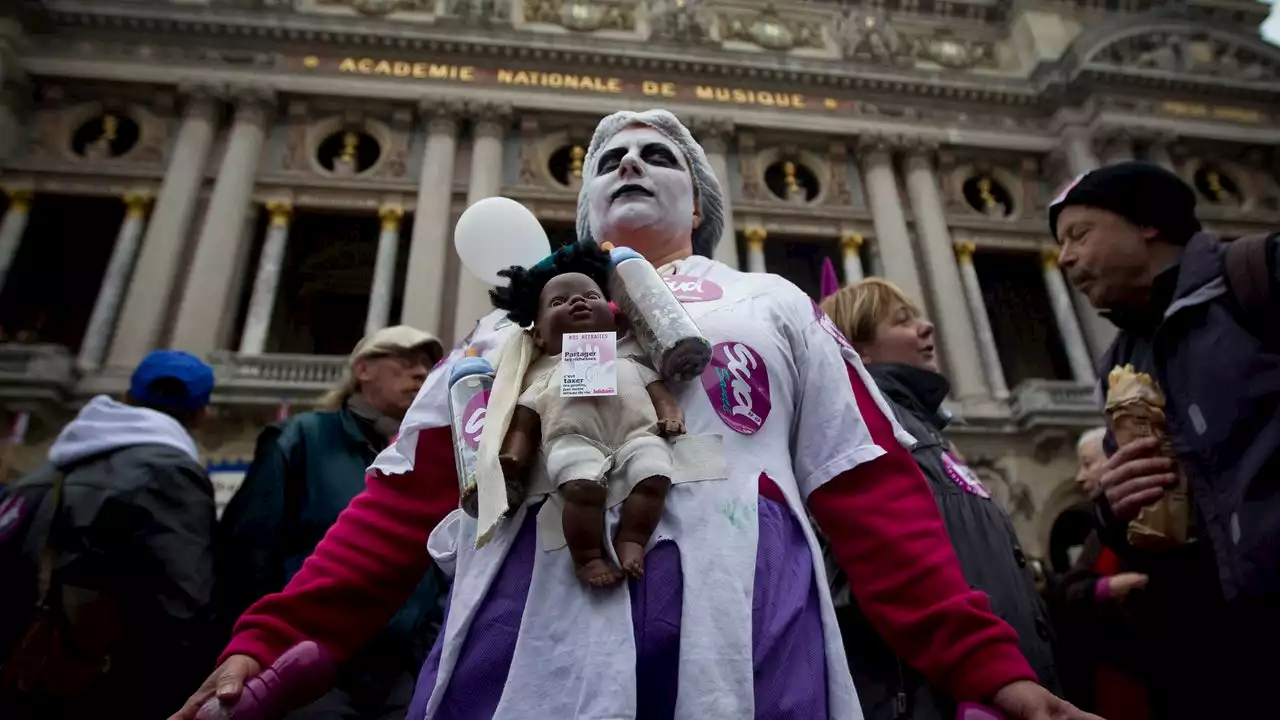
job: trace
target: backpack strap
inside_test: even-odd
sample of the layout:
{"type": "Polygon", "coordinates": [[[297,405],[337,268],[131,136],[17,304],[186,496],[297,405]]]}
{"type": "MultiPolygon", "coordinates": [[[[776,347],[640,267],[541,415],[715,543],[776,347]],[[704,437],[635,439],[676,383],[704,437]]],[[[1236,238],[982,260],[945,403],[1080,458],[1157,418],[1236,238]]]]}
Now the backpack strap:
{"type": "Polygon", "coordinates": [[[54,546],[54,529],[59,519],[63,507],[65,479],[65,474],[61,471],[57,471],[52,487],[53,499],[53,510],[38,564],[38,584],[37,588],[38,606],[47,608],[52,588],[53,571],[56,559],[56,550],[54,546]]]}
{"type": "Polygon", "coordinates": [[[1227,243],[1224,252],[1224,270],[1229,287],[1237,303],[1251,323],[1265,316],[1273,308],[1273,282],[1269,259],[1271,242],[1276,236],[1272,234],[1262,233],[1238,238],[1227,243]]]}

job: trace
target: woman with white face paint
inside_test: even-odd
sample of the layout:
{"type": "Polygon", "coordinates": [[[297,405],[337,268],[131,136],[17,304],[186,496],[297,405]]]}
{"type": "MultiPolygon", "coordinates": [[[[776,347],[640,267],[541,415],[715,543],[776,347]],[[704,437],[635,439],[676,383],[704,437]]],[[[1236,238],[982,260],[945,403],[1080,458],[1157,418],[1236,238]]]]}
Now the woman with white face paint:
{"type": "MultiPolygon", "coordinates": [[[[713,360],[699,381],[671,387],[684,412],[689,435],[715,438],[724,451],[698,465],[704,472],[673,479],[664,515],[648,546],[644,578],[605,591],[580,584],[542,496],[534,496],[477,551],[475,522],[458,507],[444,382],[462,347],[430,376],[394,443],[371,468],[367,489],[349,507],[283,593],[264,599],[242,616],[221,665],[183,710],[186,718],[209,696],[236,698],[244,680],[302,639],[315,639],[339,660],[356,651],[406,596],[433,558],[454,580],[445,626],[420,676],[410,720],[593,718],[861,718],[807,511],[818,521],[865,612],[895,651],[957,699],[991,702],[1013,719],[1090,718],[1039,687],[1018,649],[1016,632],[992,615],[985,596],[965,585],[928,488],[904,445],[912,438],[895,425],[856,355],[808,296],[778,276],[741,273],[709,259],[724,223],[721,190],[701,149],[675,117],[661,110],[613,115],[601,121],[585,157],[578,223],[580,242],[608,241],[638,250],[656,266],[713,345],[713,360]]],[[[481,320],[466,344],[492,359],[515,328],[497,312],[481,320]]]]}

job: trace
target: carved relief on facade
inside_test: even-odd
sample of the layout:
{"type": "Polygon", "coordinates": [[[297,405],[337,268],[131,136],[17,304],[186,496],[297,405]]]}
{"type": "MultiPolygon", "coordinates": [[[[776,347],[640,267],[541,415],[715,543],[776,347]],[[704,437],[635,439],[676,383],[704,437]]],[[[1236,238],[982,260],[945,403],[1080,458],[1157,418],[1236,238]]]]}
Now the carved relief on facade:
{"type": "Polygon", "coordinates": [[[98,164],[104,163],[159,164],[163,162],[173,119],[158,116],[146,107],[134,104],[92,102],[69,106],[56,105],[36,109],[31,125],[35,132],[28,153],[31,157],[71,162],[98,164]]]}
{"type": "Polygon", "coordinates": [[[739,133],[738,140],[739,173],[742,183],[742,196],[744,200],[750,201],[759,200],[762,194],[761,189],[762,174],[758,169],[756,148],[754,136],[748,133],[739,133]]]}
{"type": "Polygon", "coordinates": [[[901,32],[888,19],[884,11],[859,9],[847,11],[837,18],[834,25],[834,34],[844,59],[859,62],[884,65],[913,65],[919,60],[951,69],[967,69],[995,64],[994,45],[990,42],[956,36],[946,30],[909,33],[901,32]]]}
{"type": "Polygon", "coordinates": [[[848,147],[843,142],[833,142],[830,146],[828,155],[829,169],[828,190],[825,195],[825,203],[829,205],[847,206],[850,202],[851,196],[848,179],[849,171],[848,147]]]}
{"type": "Polygon", "coordinates": [[[752,15],[722,15],[722,39],[751,43],[767,50],[784,51],[802,48],[822,49],[826,47],[823,24],[815,20],[781,16],[772,4],[768,4],[762,10],[752,15]]]}
{"type": "Polygon", "coordinates": [[[998,165],[985,158],[976,158],[964,163],[945,151],[940,156],[940,171],[943,177],[942,186],[948,210],[981,216],[998,221],[1009,221],[1028,216],[1038,203],[1036,184],[1025,182],[1026,167],[998,165]]]}
{"type": "Polygon", "coordinates": [[[304,105],[297,103],[289,107],[289,123],[284,132],[284,150],[281,157],[280,170],[284,172],[305,173],[336,178],[378,178],[399,179],[407,175],[408,145],[412,117],[406,112],[397,114],[390,125],[379,120],[364,117],[357,112],[315,120],[309,117],[304,105]]]}
{"type": "Polygon", "coordinates": [[[715,16],[706,5],[705,0],[650,0],[648,18],[652,33],[652,37],[686,44],[705,42],[712,39],[715,22],[715,16]]]}
{"type": "Polygon", "coordinates": [[[434,9],[436,0],[317,0],[317,6],[348,7],[361,14],[378,17],[401,11],[413,11],[428,12],[434,9]]]}
{"type": "Polygon", "coordinates": [[[601,2],[590,0],[522,0],[523,18],[526,23],[553,24],[576,32],[591,32],[603,30],[624,31],[633,31],[636,27],[636,14],[634,5],[617,2],[601,2]]]}
{"type": "Polygon", "coordinates": [[[1275,163],[1280,154],[1257,147],[1251,147],[1243,153],[1243,164],[1253,179],[1252,184],[1255,189],[1256,205],[1258,209],[1267,212],[1280,212],[1280,173],[1275,170],[1275,163]]]}
{"type": "Polygon", "coordinates": [[[466,25],[475,26],[505,25],[511,22],[511,0],[444,0],[443,8],[445,17],[455,19],[466,25]]]}
{"type": "Polygon", "coordinates": [[[1167,72],[1220,77],[1238,80],[1280,80],[1280,62],[1273,57],[1266,57],[1253,50],[1202,31],[1181,29],[1177,30],[1144,33],[1120,39],[1095,52],[1089,59],[1090,64],[1105,65],[1120,69],[1158,70],[1167,72]]]}
{"type": "Polygon", "coordinates": [[[542,164],[540,160],[539,135],[539,125],[536,116],[526,115],[521,118],[520,127],[519,163],[518,184],[524,186],[532,186],[540,184],[542,164]]]}
{"type": "Polygon", "coordinates": [[[1246,167],[1225,158],[1225,153],[1219,151],[1209,151],[1185,164],[1183,170],[1183,179],[1190,184],[1203,204],[1203,208],[1211,214],[1215,211],[1240,212],[1257,209],[1254,176],[1246,167]]]}
{"type": "Polygon", "coordinates": [[[771,201],[800,206],[825,203],[828,188],[819,178],[830,177],[830,165],[812,152],[791,146],[764,149],[757,156],[754,165],[758,174],[757,183],[768,189],[766,195],[771,201]]]}

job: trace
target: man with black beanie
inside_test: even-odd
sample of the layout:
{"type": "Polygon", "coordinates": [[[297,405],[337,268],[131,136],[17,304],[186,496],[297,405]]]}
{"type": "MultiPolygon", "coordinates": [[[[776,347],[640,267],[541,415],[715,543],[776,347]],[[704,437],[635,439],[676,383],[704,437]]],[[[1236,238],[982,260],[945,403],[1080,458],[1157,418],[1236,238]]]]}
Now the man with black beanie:
{"type": "Polygon", "coordinates": [[[1176,458],[1164,457],[1151,437],[1118,448],[1109,432],[1105,442],[1108,458],[1094,506],[1101,537],[1136,570],[1150,575],[1149,587],[1131,598],[1140,623],[1147,629],[1140,640],[1150,660],[1154,718],[1252,717],[1275,712],[1268,684],[1280,668],[1280,532],[1280,314],[1280,244],[1274,234],[1224,241],[1200,231],[1193,190],[1172,172],[1150,163],[1124,162],[1081,175],[1050,206],[1050,228],[1061,246],[1060,265],[1072,283],[1121,331],[1098,369],[1105,397],[1107,372],[1127,363],[1154,379],[1166,395],[1165,413],[1176,458]],[[1169,550],[1140,550],[1127,543],[1127,524],[1175,483],[1177,464],[1185,472],[1194,506],[1195,541],[1169,550]]]}

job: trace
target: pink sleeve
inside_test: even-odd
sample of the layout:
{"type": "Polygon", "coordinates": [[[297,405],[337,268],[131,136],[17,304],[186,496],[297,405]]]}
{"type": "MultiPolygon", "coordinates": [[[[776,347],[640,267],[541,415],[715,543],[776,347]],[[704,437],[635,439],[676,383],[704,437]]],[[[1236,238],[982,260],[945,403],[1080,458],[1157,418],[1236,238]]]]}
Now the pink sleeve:
{"type": "Polygon", "coordinates": [[[268,595],[250,607],[236,623],[231,641],[218,663],[235,654],[247,654],[266,667],[292,645],[308,638],[320,644],[340,663],[368,641],[404,603],[431,564],[425,543],[434,527],[459,504],[458,489],[449,427],[420,431],[413,471],[388,477],[373,473],[366,477],[367,488],[349,504],[296,575],[280,593],[268,595]]]}

